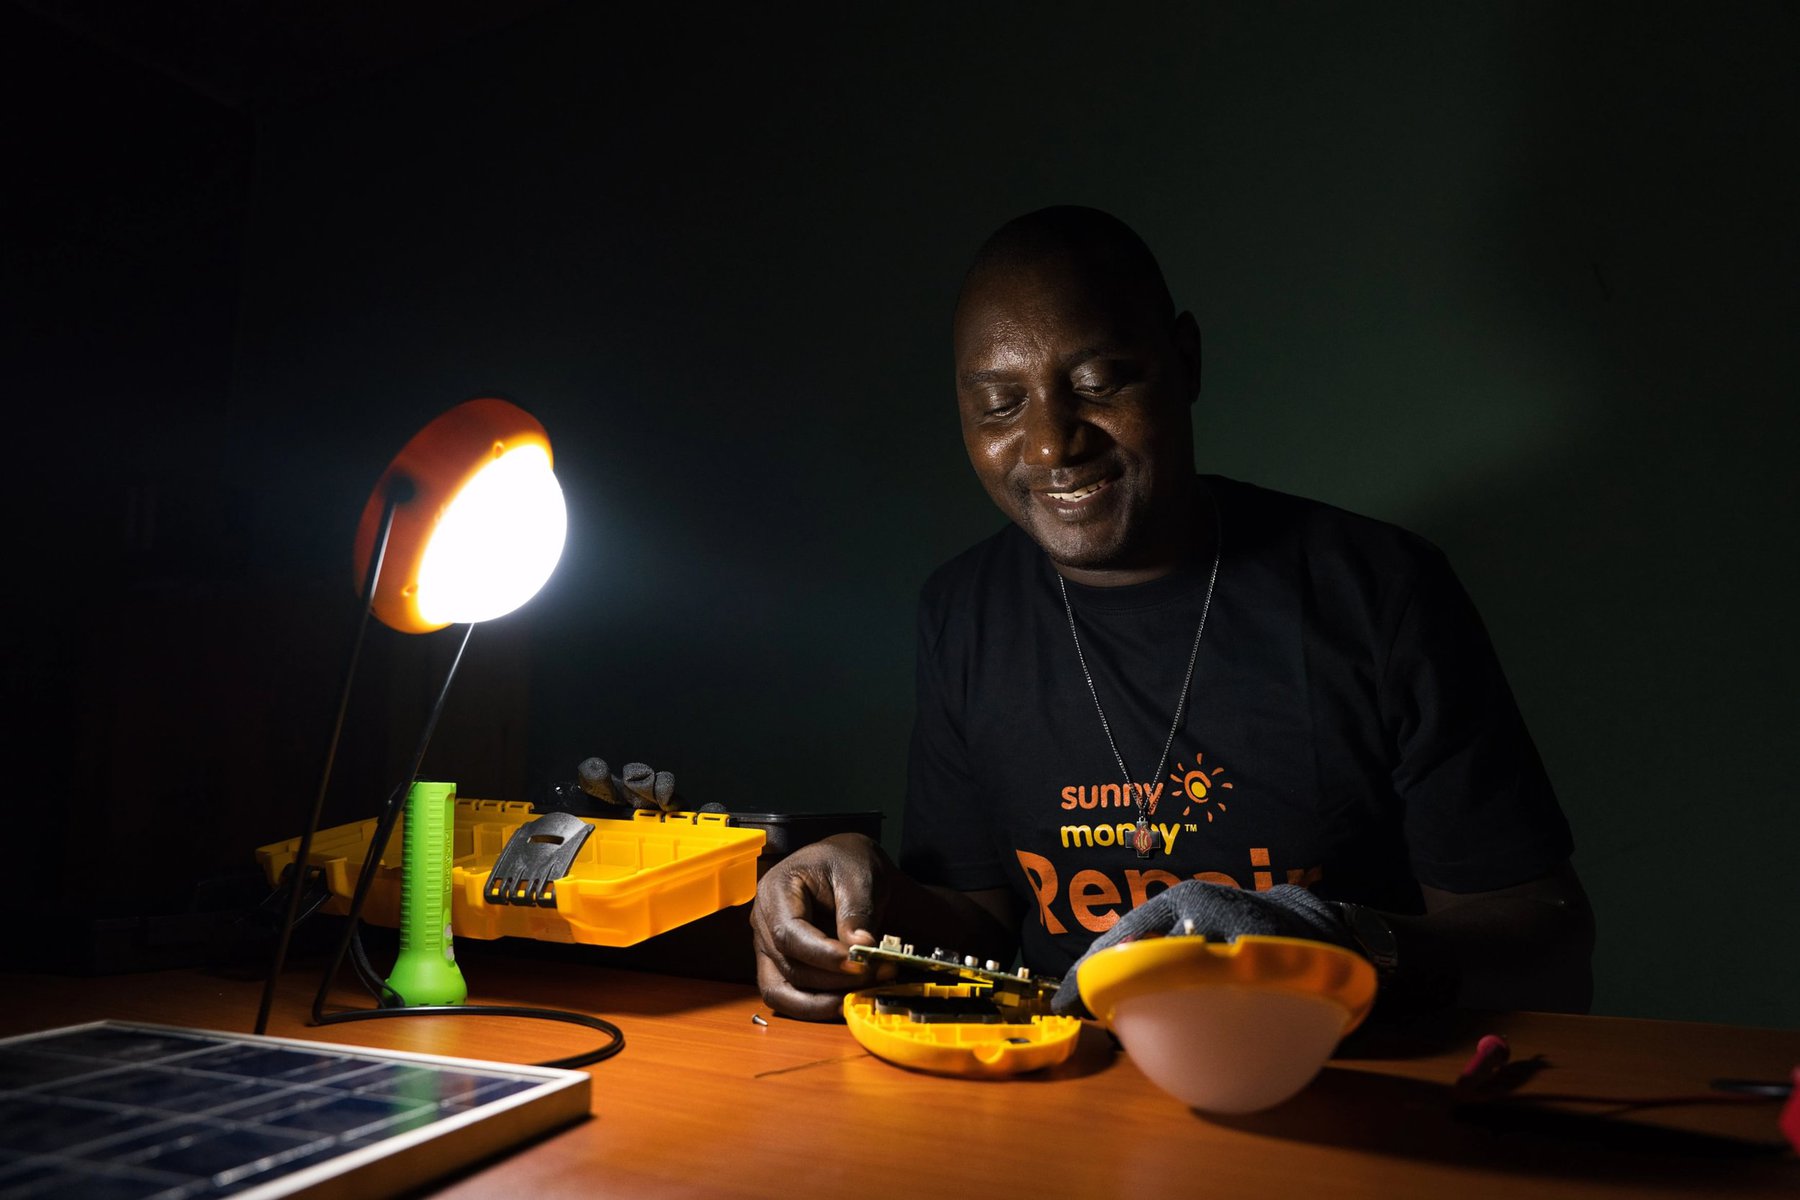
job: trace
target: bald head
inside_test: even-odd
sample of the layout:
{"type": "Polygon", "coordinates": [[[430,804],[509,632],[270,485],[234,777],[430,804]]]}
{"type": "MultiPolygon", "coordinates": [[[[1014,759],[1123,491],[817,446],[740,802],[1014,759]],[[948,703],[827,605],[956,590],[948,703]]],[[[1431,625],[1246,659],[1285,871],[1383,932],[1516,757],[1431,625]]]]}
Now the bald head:
{"type": "Polygon", "coordinates": [[[1052,206],[1017,217],[1000,227],[981,245],[964,279],[958,309],[980,285],[996,277],[1052,270],[1077,274],[1100,301],[1111,307],[1139,308],[1163,322],[1174,318],[1175,308],[1158,262],[1142,239],[1123,221],[1099,209],[1077,206],[1052,206]]]}
{"type": "Polygon", "coordinates": [[[1119,220],[1094,209],[1061,207],[1041,210],[1009,222],[984,243],[962,285],[953,334],[956,390],[965,446],[978,477],[998,507],[1040,545],[1065,578],[1101,586],[1137,582],[1167,572],[1193,549],[1195,463],[1190,412],[1200,381],[1200,340],[1192,315],[1176,314],[1160,269],[1140,238],[1119,220]]]}

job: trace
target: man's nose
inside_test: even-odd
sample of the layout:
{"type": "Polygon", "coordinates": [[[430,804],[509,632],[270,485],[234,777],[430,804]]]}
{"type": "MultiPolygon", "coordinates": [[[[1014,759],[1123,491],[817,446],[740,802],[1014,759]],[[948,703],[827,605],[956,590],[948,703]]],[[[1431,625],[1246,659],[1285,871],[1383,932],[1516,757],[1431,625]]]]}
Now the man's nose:
{"type": "Polygon", "coordinates": [[[1081,418],[1078,398],[1051,388],[1033,397],[1029,403],[1026,433],[1026,453],[1030,462],[1037,466],[1056,466],[1079,460],[1090,452],[1094,433],[1093,427],[1081,418]]]}

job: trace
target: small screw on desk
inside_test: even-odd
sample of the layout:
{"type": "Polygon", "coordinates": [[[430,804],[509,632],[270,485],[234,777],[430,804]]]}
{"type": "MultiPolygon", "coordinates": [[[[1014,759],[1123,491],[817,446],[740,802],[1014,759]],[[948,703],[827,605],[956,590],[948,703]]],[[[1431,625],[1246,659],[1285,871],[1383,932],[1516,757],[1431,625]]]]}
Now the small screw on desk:
{"type": "Polygon", "coordinates": [[[770,1023],[759,1013],[753,1013],[751,1018],[753,1023],[760,1026],[766,1026],[770,1023]]]}

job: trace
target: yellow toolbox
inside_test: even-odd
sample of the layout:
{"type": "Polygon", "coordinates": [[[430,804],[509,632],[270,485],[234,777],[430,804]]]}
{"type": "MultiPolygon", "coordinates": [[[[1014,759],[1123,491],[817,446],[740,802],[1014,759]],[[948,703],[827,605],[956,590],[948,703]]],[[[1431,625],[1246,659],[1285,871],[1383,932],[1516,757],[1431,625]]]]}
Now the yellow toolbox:
{"type": "MultiPolygon", "coordinates": [[[[625,947],[754,897],[764,831],[730,826],[728,814],[637,812],[629,819],[581,819],[592,828],[567,874],[556,882],[553,907],[487,902],[483,885],[515,830],[540,816],[528,802],[457,798],[454,809],[451,922],[456,936],[480,939],[514,936],[556,942],[625,947]]],[[[318,831],[309,854],[310,865],[321,870],[330,895],[321,911],[344,914],[377,824],[371,819],[318,831]]],[[[389,840],[365,904],[364,918],[378,924],[398,926],[404,818],[389,840]]],[[[257,860],[273,886],[293,864],[300,844],[296,838],[258,848],[257,860]]]]}

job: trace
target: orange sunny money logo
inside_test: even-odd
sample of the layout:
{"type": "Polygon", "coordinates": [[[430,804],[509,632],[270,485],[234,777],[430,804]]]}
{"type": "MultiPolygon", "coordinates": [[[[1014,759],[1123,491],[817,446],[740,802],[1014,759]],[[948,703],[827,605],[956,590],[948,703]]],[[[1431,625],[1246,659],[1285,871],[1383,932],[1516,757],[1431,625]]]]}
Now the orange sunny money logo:
{"type": "Polygon", "coordinates": [[[1215,813],[1228,812],[1222,793],[1233,788],[1232,781],[1217,779],[1225,772],[1223,767],[1214,767],[1209,771],[1204,764],[1204,754],[1197,752],[1191,769],[1178,761],[1175,770],[1168,778],[1177,785],[1170,797],[1179,796],[1185,803],[1181,816],[1194,816],[1197,810],[1203,812],[1208,823],[1213,822],[1215,813]]]}

